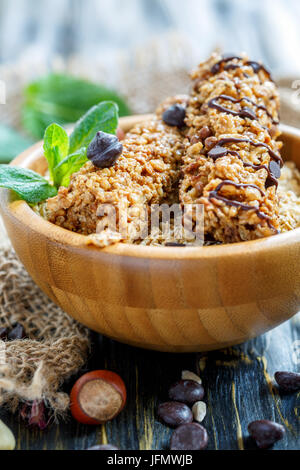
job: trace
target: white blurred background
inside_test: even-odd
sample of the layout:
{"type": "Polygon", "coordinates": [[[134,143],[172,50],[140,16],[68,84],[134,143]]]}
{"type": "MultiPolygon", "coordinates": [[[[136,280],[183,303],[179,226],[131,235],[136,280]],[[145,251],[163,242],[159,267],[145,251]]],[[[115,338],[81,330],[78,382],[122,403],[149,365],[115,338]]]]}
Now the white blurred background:
{"type": "Polygon", "coordinates": [[[187,92],[190,83],[187,73],[214,50],[233,53],[247,52],[252,60],[262,60],[271,70],[280,88],[281,100],[281,117],[284,122],[300,127],[300,100],[295,101],[293,85],[300,79],[300,0],[0,0],[0,82],[6,86],[6,104],[0,106],[0,161],[1,157],[1,124],[38,137],[42,134],[32,132],[28,125],[46,125],[51,119],[58,120],[63,100],[68,100],[63,109],[77,108],[78,98],[85,94],[69,87],[57,94],[54,85],[47,89],[44,96],[38,90],[33,101],[26,93],[28,85],[54,73],[59,73],[78,78],[84,78],[115,91],[123,98],[132,113],[152,112],[165,97],[187,92]],[[31,119],[23,118],[23,104],[29,102],[31,119]],[[52,115],[49,110],[49,98],[56,112],[52,115]]]}
{"type": "Polygon", "coordinates": [[[185,37],[199,60],[204,59],[216,46],[231,52],[246,50],[253,58],[264,60],[277,75],[300,73],[299,51],[300,47],[300,0],[65,0],[0,0],[0,62],[14,61],[21,56],[39,59],[50,59],[57,54],[68,59],[75,54],[87,57],[101,57],[107,61],[113,60],[115,55],[130,50],[166,33],[175,31],[185,37]]]}

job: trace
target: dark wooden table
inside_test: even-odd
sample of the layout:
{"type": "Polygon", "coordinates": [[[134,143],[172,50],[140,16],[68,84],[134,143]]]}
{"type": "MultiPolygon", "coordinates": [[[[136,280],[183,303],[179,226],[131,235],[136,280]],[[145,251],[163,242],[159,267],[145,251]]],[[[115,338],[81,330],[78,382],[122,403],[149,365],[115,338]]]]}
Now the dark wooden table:
{"type": "MultiPolygon", "coordinates": [[[[208,413],[203,423],[209,434],[209,449],[255,449],[255,445],[248,437],[247,426],[252,420],[264,418],[274,420],[284,425],[287,431],[284,439],[275,445],[275,449],[300,449],[300,393],[286,394],[279,392],[273,381],[273,375],[276,370],[289,370],[300,371],[300,319],[299,315],[265,335],[239,346],[224,350],[199,354],[169,354],[139,350],[94,334],[93,354],[86,370],[106,368],[117,372],[125,379],[128,392],[128,403],[124,411],[114,421],[99,427],[89,427],[75,423],[71,418],[43,432],[34,431],[27,428],[6,412],[1,412],[1,417],[13,430],[16,436],[18,449],[85,449],[97,443],[112,443],[125,450],[144,449],[167,450],[172,431],[156,420],[156,408],[158,403],[166,399],[169,386],[180,377],[182,369],[200,372],[206,392],[205,400],[208,407],[208,413]]],[[[73,379],[67,387],[72,385],[73,379]]]]}

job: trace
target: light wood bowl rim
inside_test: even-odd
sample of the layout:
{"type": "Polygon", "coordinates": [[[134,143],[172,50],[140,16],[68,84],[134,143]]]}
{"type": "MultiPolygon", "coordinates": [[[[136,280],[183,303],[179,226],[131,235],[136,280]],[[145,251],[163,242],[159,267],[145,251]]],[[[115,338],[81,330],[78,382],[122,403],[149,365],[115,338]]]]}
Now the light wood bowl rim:
{"type": "MultiPolygon", "coordinates": [[[[105,248],[98,248],[94,246],[87,246],[85,241],[86,239],[84,235],[78,234],[55,225],[45,220],[36,214],[25,201],[19,200],[15,200],[10,190],[2,189],[0,196],[0,202],[5,210],[9,211],[11,214],[19,223],[24,225],[24,229],[29,228],[42,235],[52,241],[81,251],[85,251],[87,255],[93,253],[97,257],[97,252],[102,254],[105,253],[138,258],[168,260],[180,259],[184,260],[201,258],[201,259],[225,257],[230,256],[253,255],[262,250],[276,249],[278,247],[284,245],[293,245],[300,242],[300,228],[274,236],[257,240],[223,245],[216,245],[201,247],[164,247],[136,245],[123,243],[115,244],[105,248]]],[[[19,166],[28,168],[32,163],[43,155],[42,146],[42,140],[28,149],[11,162],[11,165],[19,166]]],[[[149,119],[152,115],[138,115],[122,118],[120,120],[120,127],[127,131],[135,124],[149,119]]],[[[283,134],[300,137],[300,129],[285,125],[281,125],[281,130],[283,134]]]]}

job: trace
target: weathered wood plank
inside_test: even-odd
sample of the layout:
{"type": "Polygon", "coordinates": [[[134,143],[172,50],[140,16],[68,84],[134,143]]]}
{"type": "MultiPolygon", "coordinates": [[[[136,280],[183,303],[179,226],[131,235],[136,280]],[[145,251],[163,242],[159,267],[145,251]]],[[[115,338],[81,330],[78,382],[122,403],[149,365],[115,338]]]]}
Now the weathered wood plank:
{"type": "MultiPolygon", "coordinates": [[[[110,442],[123,449],[167,449],[172,431],[157,420],[155,411],[158,403],[166,399],[169,386],[180,377],[181,371],[185,369],[200,371],[206,391],[205,400],[208,406],[208,413],[204,423],[210,436],[209,449],[244,449],[255,448],[253,442],[247,438],[247,425],[251,420],[263,418],[273,419],[285,425],[287,430],[285,438],[276,445],[276,449],[300,449],[300,394],[284,394],[278,391],[272,380],[274,372],[279,369],[297,370],[296,358],[300,362],[300,350],[293,356],[293,343],[300,340],[300,320],[295,318],[263,336],[236,347],[204,354],[168,354],[140,350],[114,342],[106,338],[95,335],[93,352],[88,369],[108,368],[117,372],[124,378],[128,391],[128,404],[120,416],[104,426],[94,427],[79,425],[70,418],[67,422],[52,426],[49,430],[42,432],[30,430],[6,412],[2,411],[1,416],[16,433],[19,449],[84,449],[97,443],[110,442]]],[[[73,380],[65,387],[70,389],[73,380]]]]}

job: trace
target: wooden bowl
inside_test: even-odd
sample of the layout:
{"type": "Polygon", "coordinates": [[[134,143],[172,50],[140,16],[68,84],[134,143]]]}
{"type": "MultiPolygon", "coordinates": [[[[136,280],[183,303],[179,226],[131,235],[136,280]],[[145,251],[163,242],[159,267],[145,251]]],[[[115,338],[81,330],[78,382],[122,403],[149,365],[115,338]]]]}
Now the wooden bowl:
{"type": "MultiPolygon", "coordinates": [[[[211,350],[243,342],[272,328],[296,314],[300,307],[300,229],[265,239],[222,246],[198,247],[153,247],[119,244],[103,249],[83,245],[83,236],[53,225],[35,214],[24,201],[17,200],[9,190],[2,190],[0,204],[5,225],[12,243],[20,259],[33,279],[52,300],[77,320],[92,329],[119,341],[140,347],[164,351],[182,352],[211,350]]],[[[42,144],[38,143],[18,157],[12,164],[29,168],[43,173],[47,167],[42,150],[42,144]]],[[[300,131],[283,125],[284,157],[295,161],[300,169],[300,131]]],[[[144,120],[146,115],[121,119],[121,126],[126,132],[136,122],[144,120]]]]}

